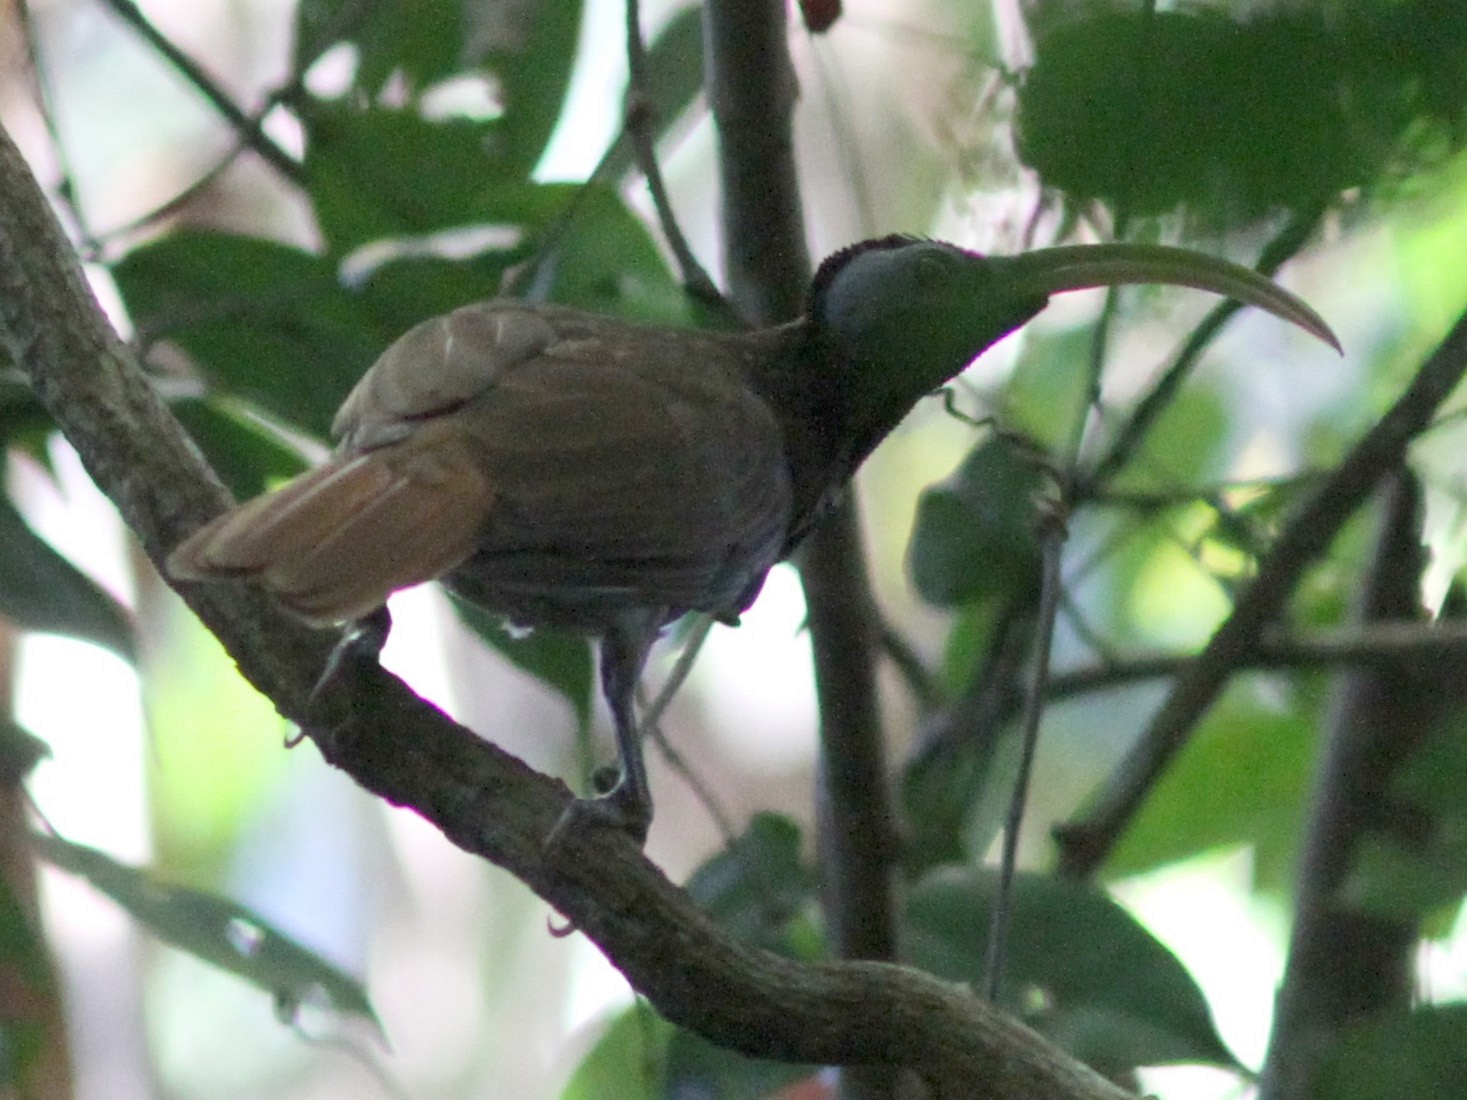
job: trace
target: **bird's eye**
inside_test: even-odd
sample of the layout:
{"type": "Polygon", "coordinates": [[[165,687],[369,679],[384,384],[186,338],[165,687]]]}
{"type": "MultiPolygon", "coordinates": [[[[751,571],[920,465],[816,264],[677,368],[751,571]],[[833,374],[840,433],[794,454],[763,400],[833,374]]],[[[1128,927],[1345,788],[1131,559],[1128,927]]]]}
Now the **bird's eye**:
{"type": "Polygon", "coordinates": [[[915,269],[917,283],[922,289],[935,288],[943,284],[948,276],[948,266],[945,256],[934,252],[929,252],[919,257],[915,269]]]}

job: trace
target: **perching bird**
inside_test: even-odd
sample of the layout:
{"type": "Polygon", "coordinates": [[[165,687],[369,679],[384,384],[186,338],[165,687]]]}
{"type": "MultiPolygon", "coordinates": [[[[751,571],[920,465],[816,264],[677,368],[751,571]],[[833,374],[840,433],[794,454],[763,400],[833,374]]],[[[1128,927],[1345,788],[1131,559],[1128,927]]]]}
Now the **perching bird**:
{"type": "Polygon", "coordinates": [[[560,307],[501,299],[472,304],[417,325],[390,347],[350,393],[333,423],[340,445],[328,463],[215,519],[176,548],[166,566],[175,579],[252,578],[309,623],[336,624],[369,617],[397,590],[439,577],[459,596],[521,625],[566,628],[599,637],[602,686],[614,718],[620,773],[609,792],[576,804],[644,839],[653,811],[633,710],[633,695],[650,648],[664,625],[693,610],[731,622],[754,601],[769,569],[793,551],[873,449],[921,398],[959,373],[983,350],[1039,313],[1053,292],[1126,283],[1167,283],[1211,290],[1261,307],[1339,347],[1327,325],[1306,304],[1245,268],[1182,250],[1130,245],[1075,246],[992,259],[940,242],[895,235],[850,246],[825,260],[813,280],[804,317],[785,325],[740,334],[649,327],[560,307]]]}

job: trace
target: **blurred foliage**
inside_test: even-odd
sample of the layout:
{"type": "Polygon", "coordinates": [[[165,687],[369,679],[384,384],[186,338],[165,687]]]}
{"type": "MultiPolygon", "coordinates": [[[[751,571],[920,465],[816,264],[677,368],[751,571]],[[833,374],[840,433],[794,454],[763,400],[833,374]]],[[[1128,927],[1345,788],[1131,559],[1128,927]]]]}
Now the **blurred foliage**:
{"type": "MultiPolygon", "coordinates": [[[[1467,295],[1463,255],[1467,126],[1467,23],[1456,0],[1343,0],[1283,5],[1048,0],[1024,6],[1037,49],[1033,69],[1015,76],[1015,149],[1068,214],[1149,236],[1201,231],[1243,250],[1271,220],[1416,207],[1391,238],[1410,298],[1357,324],[1377,326],[1356,356],[1370,368],[1335,404],[1299,421],[1270,458],[1283,476],[1248,486],[1226,486],[1254,432],[1249,392],[1218,374],[1182,385],[1115,475],[1087,488],[1071,523],[1059,664],[1117,669],[1142,645],[1189,655],[1225,615],[1286,515],[1403,381],[1467,295]]],[[[566,102],[583,10],[579,0],[500,5],[302,0],[296,14],[292,78],[338,50],[354,60],[346,87],[320,95],[283,82],[280,107],[300,124],[301,192],[319,247],[181,225],[145,238],[110,266],[138,340],[188,430],[237,496],[251,495],[299,470],[308,442],[325,442],[338,402],[385,346],[413,324],[473,300],[508,293],[650,322],[699,323],[653,232],[619,186],[633,167],[625,142],[610,151],[594,184],[546,183],[535,174],[566,102]]],[[[977,697],[993,705],[903,770],[905,929],[912,961],[956,982],[981,979],[994,879],[979,867],[998,831],[1015,767],[1014,716],[1035,605],[1037,497],[1060,483],[1097,368],[1103,397],[1095,434],[1106,439],[1156,386],[1156,363],[1130,364],[1089,326],[1049,322],[1016,341],[1016,366],[973,391],[993,420],[950,475],[922,494],[906,556],[917,595],[946,622],[947,637],[916,648],[942,657],[924,727],[977,697]]],[[[1006,1005],[1106,1073],[1183,1059],[1237,1068],[1195,983],[1171,953],[1098,889],[1031,872],[1018,878],[1005,987],[1006,1005]]],[[[1106,879],[1143,873],[1220,848],[1249,848],[1259,890],[1288,894],[1321,718],[1322,680],[1281,672],[1240,676],[1184,746],[1103,868],[1106,879]]],[[[281,753],[258,732],[280,723],[216,653],[167,630],[144,669],[158,754],[161,862],[199,872],[223,859],[275,773],[281,753]]],[[[320,992],[340,1011],[373,1017],[361,987],[228,900],[166,884],[89,849],[41,837],[46,857],[88,878],[166,940],[247,978],[291,1009],[320,992]]],[[[1438,925],[1467,892],[1467,737],[1449,720],[1393,782],[1392,795],[1415,830],[1376,838],[1354,867],[1352,902],[1438,925]]],[[[800,959],[823,953],[817,882],[795,824],[764,815],[689,878],[688,889],[720,924],[748,942],[800,959]]],[[[760,1097],[809,1073],[720,1051],[637,1008],[616,1018],[562,1095],[760,1097]]],[[[132,617],[0,501],[0,610],[24,629],[68,632],[133,656],[132,617]]],[[[1338,1046],[1321,1095],[1380,1098],[1460,1093],[1461,1012],[1428,1008],[1364,1026],[1338,1046]]],[[[566,699],[584,729],[591,721],[595,670],[586,640],[543,631],[521,638],[478,610],[459,609],[487,644],[566,699]]],[[[674,136],[699,107],[703,51],[698,10],[683,8],[650,37],[647,103],[656,136],[674,136]]],[[[1303,582],[1287,621],[1307,627],[1339,625],[1358,577],[1367,524],[1353,523],[1303,582]]],[[[1108,692],[1104,680],[1068,707],[1082,715],[1097,760],[1112,760],[1144,717],[1151,691],[1108,692]]],[[[50,419],[12,373],[0,369],[0,442],[45,461],[50,419]]],[[[0,912],[0,965],[32,958],[26,927],[0,912]]],[[[1159,326],[1158,298],[1126,292],[1105,315],[1119,329],[1140,303],[1159,326]]],[[[0,1039],[13,1067],[25,1052],[25,1032],[7,1026],[0,1039]]]]}
{"type": "Polygon", "coordinates": [[[60,868],[81,877],[118,904],[159,939],[242,978],[271,995],[281,1020],[292,1023],[303,1006],[318,1006],[366,1020],[380,1032],[380,1025],[360,982],[272,927],[252,910],[214,894],[165,883],[146,870],[120,863],[98,850],[48,835],[35,835],[31,842],[40,856],[60,868]]]}
{"type": "MultiPolygon", "coordinates": [[[[1030,1026],[1112,1078],[1140,1066],[1185,1062],[1237,1065],[1215,1030],[1204,996],[1178,960],[1119,905],[1095,888],[1050,876],[1021,873],[1015,880],[1000,1002],[1030,1026]]],[[[913,885],[907,902],[908,954],[914,963],[946,979],[982,986],[997,877],[992,871],[947,867],[926,876],[913,885]]]]}
{"type": "Polygon", "coordinates": [[[1306,211],[1351,191],[1388,197],[1407,187],[1415,174],[1438,167],[1467,143],[1467,30],[1457,0],[1380,0],[1261,6],[1239,15],[1214,2],[1161,11],[1132,4],[1046,0],[1034,13],[1036,63],[1021,81],[1016,126],[1020,156],[1054,189],[1076,203],[1097,199],[1124,216],[1156,215],[1183,207],[1202,224],[1226,229],[1275,213],[1306,211]]]}
{"type": "Polygon", "coordinates": [[[34,927],[33,917],[15,894],[7,878],[0,875],[0,985],[5,991],[4,1001],[0,1005],[0,1086],[13,1096],[31,1095],[28,1075],[37,1065],[47,1045],[47,1005],[57,996],[46,946],[34,927]]]}
{"type": "Polygon", "coordinates": [[[72,635],[99,643],[129,661],[135,657],[135,647],[130,616],[119,603],[33,532],[9,500],[0,496],[0,613],[23,629],[72,635]]]}
{"type": "Polygon", "coordinates": [[[1038,594],[1040,558],[1036,526],[1043,475],[1005,437],[993,436],[973,449],[953,476],[927,489],[920,498],[909,550],[909,563],[915,590],[928,602],[945,608],[1038,594]]]}
{"type": "Polygon", "coordinates": [[[1248,677],[1221,697],[1155,788],[1106,865],[1107,875],[1124,878],[1217,849],[1247,846],[1252,852],[1255,884],[1275,894],[1285,894],[1290,886],[1320,714],[1317,692],[1284,687],[1274,677],[1248,677]]]}
{"type": "Polygon", "coordinates": [[[1467,1095],[1467,1065],[1461,1054],[1467,1047],[1467,1003],[1420,1007],[1408,1012],[1362,1023],[1349,1030],[1331,1050],[1310,1094],[1315,1100],[1421,1100],[1426,1097],[1443,1098],[1467,1095]]]}

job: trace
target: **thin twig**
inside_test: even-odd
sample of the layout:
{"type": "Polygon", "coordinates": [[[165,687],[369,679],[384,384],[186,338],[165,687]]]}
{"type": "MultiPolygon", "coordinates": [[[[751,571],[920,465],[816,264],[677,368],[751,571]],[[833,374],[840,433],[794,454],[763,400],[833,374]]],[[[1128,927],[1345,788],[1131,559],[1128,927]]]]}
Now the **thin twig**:
{"type": "Polygon", "coordinates": [[[60,176],[57,194],[75,229],[84,255],[92,259],[98,251],[98,243],[93,235],[79,198],[74,170],[56,118],[54,97],[33,19],[29,0],[18,0],[17,14],[25,44],[29,69],[40,114],[53,150],[60,176]]]}
{"type": "Polygon", "coordinates": [[[1066,533],[1061,514],[1048,510],[1041,518],[1042,582],[1037,622],[1032,645],[1032,661],[1025,693],[1019,764],[1004,830],[998,884],[991,917],[985,962],[984,995],[990,1002],[997,1003],[1003,975],[1013,880],[1016,868],[1019,841],[1048,686],[1051,649],[1063,582],[1061,570],[1066,533]]]}
{"type": "Polygon", "coordinates": [[[167,61],[187,82],[191,84],[234,130],[242,142],[289,180],[298,185],[304,182],[303,167],[264,133],[259,122],[248,115],[234,102],[231,96],[194,61],[151,24],[132,0],[103,0],[104,4],[167,61]]]}
{"type": "Polygon", "coordinates": [[[927,711],[937,706],[941,693],[932,673],[927,667],[921,656],[902,633],[883,616],[878,616],[878,641],[882,652],[890,662],[916,700],[921,710],[927,711]]]}
{"type": "Polygon", "coordinates": [[[624,131],[631,144],[638,168],[645,178],[658,221],[679,269],[686,292],[700,302],[717,311],[735,327],[743,327],[746,322],[724,297],[693,253],[676,219],[657,158],[652,128],[655,121],[652,97],[647,90],[649,77],[647,53],[641,29],[639,0],[626,0],[626,28],[629,80],[624,131]]]}
{"type": "MultiPolygon", "coordinates": [[[[1297,633],[1266,629],[1239,666],[1239,671],[1340,668],[1430,659],[1467,659],[1467,625],[1453,621],[1435,622],[1380,622],[1297,633]]],[[[1196,659],[1196,654],[1146,653],[1064,670],[1052,674],[1048,695],[1053,702],[1155,679],[1165,679],[1177,675],[1196,659]]]]}
{"type": "Polygon", "coordinates": [[[1056,831],[1064,871],[1077,876],[1091,875],[1102,863],[1150,789],[1182,747],[1189,734],[1233,672],[1246,664],[1264,626],[1278,615],[1309,564],[1325,551],[1337,532],[1385,474],[1399,465],[1410,442],[1431,423],[1432,417],[1467,371],[1467,315],[1462,315],[1399,399],[1294,513],[1260,563],[1257,575],[1238,599],[1231,614],[1198,657],[1175,682],[1169,696],[1086,814],[1056,831]]]}

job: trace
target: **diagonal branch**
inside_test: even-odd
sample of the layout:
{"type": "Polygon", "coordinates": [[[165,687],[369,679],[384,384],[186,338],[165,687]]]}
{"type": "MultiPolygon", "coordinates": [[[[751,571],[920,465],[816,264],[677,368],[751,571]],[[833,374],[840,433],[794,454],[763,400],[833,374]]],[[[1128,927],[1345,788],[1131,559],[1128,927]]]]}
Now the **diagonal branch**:
{"type": "Polygon", "coordinates": [[[303,183],[303,168],[262,131],[260,120],[252,118],[236,104],[229,94],[192,59],[152,25],[132,0],[104,0],[106,6],[160,54],[189,84],[193,86],[234,130],[243,144],[263,158],[285,178],[296,183],[303,183]]]}
{"type": "MultiPolygon", "coordinates": [[[[570,834],[549,854],[544,840],[571,800],[568,789],[455,724],[384,671],[330,693],[321,703],[341,724],[318,744],[327,760],[394,805],[409,808],[439,828],[451,842],[512,872],[592,939],[666,1018],[725,1046],[758,1056],[825,1064],[887,1064],[913,1067],[945,1098],[1121,1100],[1127,1095],[1022,1027],[952,986],[901,968],[871,963],[801,964],[743,944],[724,933],[620,833],[592,830],[570,834]]],[[[95,482],[113,500],[154,563],[228,502],[225,492],[102,315],[67,242],[12,141],[0,130],[0,341],[77,450],[95,482]]],[[[298,723],[331,640],[289,619],[264,596],[244,585],[182,585],[181,594],[224,644],[244,675],[298,723]]]]}
{"type": "Polygon", "coordinates": [[[1259,566],[1258,573],[1206,647],[1175,682],[1168,697],[1087,814],[1057,831],[1063,869],[1071,875],[1088,876],[1098,869],[1154,783],[1182,747],[1190,733],[1234,671],[1248,664],[1262,630],[1282,609],[1309,564],[1325,551],[1337,532],[1387,473],[1401,465],[1410,442],[1429,426],[1433,416],[1467,371],[1467,316],[1461,316],[1394,406],[1372,427],[1294,513],[1259,566]]]}

